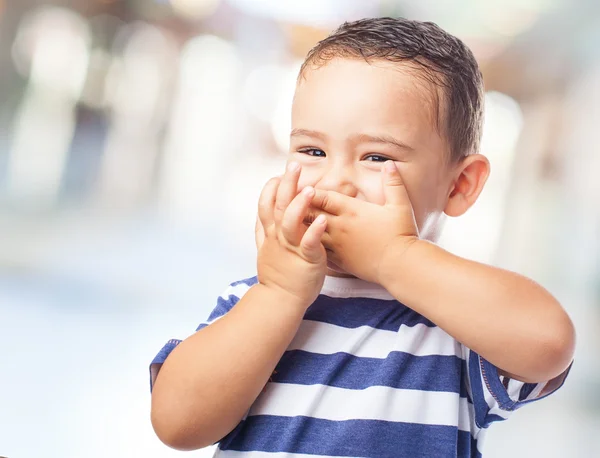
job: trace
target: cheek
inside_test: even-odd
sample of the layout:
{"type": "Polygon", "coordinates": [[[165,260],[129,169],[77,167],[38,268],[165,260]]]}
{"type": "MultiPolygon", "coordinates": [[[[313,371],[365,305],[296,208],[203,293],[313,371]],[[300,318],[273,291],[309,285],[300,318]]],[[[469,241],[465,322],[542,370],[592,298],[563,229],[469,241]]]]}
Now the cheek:
{"type": "Polygon", "coordinates": [[[379,173],[370,172],[367,176],[362,178],[361,183],[358,184],[359,192],[359,198],[364,199],[365,201],[379,205],[385,205],[385,199],[381,176],[379,173]]]}
{"type": "Polygon", "coordinates": [[[298,182],[298,193],[307,186],[314,186],[318,183],[319,179],[318,175],[311,168],[303,167],[301,171],[300,176],[298,182]]]}

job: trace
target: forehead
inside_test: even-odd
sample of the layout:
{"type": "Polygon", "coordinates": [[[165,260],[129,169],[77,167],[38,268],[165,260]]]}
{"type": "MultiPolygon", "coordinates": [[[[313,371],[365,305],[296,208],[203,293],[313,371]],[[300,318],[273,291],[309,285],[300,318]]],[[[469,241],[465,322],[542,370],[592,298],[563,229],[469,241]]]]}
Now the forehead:
{"type": "Polygon", "coordinates": [[[319,131],[329,129],[339,132],[345,131],[384,130],[391,134],[399,136],[406,141],[412,141],[415,148],[420,143],[428,143],[427,139],[435,136],[439,137],[437,126],[438,96],[435,88],[421,76],[413,65],[381,61],[367,62],[363,60],[337,58],[320,67],[307,67],[297,85],[292,112],[292,122],[295,128],[314,128],[319,131]]]}

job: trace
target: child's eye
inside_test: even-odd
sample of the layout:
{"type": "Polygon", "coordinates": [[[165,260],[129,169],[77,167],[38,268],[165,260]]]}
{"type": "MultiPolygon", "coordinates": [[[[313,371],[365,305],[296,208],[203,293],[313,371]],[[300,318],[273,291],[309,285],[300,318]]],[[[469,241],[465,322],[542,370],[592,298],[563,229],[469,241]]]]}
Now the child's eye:
{"type": "Polygon", "coordinates": [[[363,159],[367,161],[378,162],[385,162],[389,160],[391,160],[390,159],[384,156],[378,155],[370,155],[364,158],[366,159],[363,159]]]}
{"type": "Polygon", "coordinates": [[[309,155],[309,156],[318,157],[324,157],[326,156],[325,152],[319,149],[315,148],[308,148],[304,149],[298,150],[298,152],[309,155]]]}

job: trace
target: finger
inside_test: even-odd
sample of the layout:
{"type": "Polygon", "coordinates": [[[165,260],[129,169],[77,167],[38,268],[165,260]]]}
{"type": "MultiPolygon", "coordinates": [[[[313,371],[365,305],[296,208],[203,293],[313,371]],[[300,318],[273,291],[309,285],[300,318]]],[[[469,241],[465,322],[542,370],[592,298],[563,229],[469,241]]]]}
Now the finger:
{"type": "Polygon", "coordinates": [[[322,260],[325,255],[325,250],[321,242],[321,238],[322,238],[327,226],[327,218],[323,215],[319,215],[316,220],[312,223],[306,231],[301,241],[300,247],[302,255],[310,262],[316,263],[322,260]]]}
{"type": "Polygon", "coordinates": [[[396,164],[391,160],[385,162],[383,169],[383,181],[384,195],[386,200],[386,204],[397,205],[410,204],[410,200],[405,186],[396,164]]]}
{"type": "Polygon", "coordinates": [[[284,237],[289,243],[295,246],[299,245],[306,230],[306,226],[304,224],[304,220],[314,195],[314,188],[310,187],[305,187],[292,201],[288,206],[283,216],[281,223],[281,230],[284,237]]]}
{"type": "Polygon", "coordinates": [[[258,217],[264,229],[270,227],[273,223],[273,212],[277,191],[280,181],[280,177],[276,177],[270,179],[264,187],[259,198],[258,209],[258,217]]]}
{"type": "Polygon", "coordinates": [[[342,194],[331,191],[316,189],[312,204],[315,208],[320,209],[332,215],[338,215],[344,212],[347,203],[346,199],[350,199],[350,198],[342,194]]]}
{"type": "Polygon", "coordinates": [[[280,222],[287,208],[297,194],[297,189],[300,172],[300,165],[295,162],[290,162],[282,179],[278,189],[275,203],[274,218],[275,222],[280,222]]]}
{"type": "Polygon", "coordinates": [[[326,249],[333,252],[334,248],[333,241],[330,233],[328,232],[331,226],[331,223],[330,218],[327,218],[327,227],[325,231],[325,232],[321,238],[321,242],[326,249]]]}
{"type": "Polygon", "coordinates": [[[263,226],[262,225],[259,217],[257,215],[255,226],[255,238],[256,248],[259,250],[264,242],[265,235],[263,226]]]}
{"type": "MultiPolygon", "coordinates": [[[[303,223],[307,228],[320,214],[324,214],[323,210],[318,209],[311,205],[308,209],[304,217],[303,223]]],[[[332,215],[325,215],[330,217],[329,219],[329,223],[331,222],[331,218],[335,217],[332,215]]]]}

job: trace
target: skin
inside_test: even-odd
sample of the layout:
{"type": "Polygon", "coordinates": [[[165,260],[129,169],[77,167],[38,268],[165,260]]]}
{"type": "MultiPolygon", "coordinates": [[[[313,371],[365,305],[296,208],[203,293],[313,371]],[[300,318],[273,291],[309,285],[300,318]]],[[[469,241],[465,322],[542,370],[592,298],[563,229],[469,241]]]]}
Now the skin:
{"type": "MultiPolygon", "coordinates": [[[[432,103],[429,91],[414,74],[415,70],[383,62],[368,64],[364,61],[339,59],[319,69],[309,70],[297,87],[292,112],[292,129],[289,160],[301,163],[302,171],[298,184],[299,189],[309,185],[318,189],[335,191],[354,198],[380,205],[385,201],[381,178],[381,168],[384,160],[393,160],[400,170],[414,208],[415,220],[423,238],[435,241],[449,192],[455,177],[454,171],[446,165],[448,153],[447,144],[434,127],[432,103]],[[383,139],[397,143],[383,143],[383,139]]],[[[469,159],[481,161],[487,172],[487,160],[482,156],[469,159]]]]}
{"type": "Polygon", "coordinates": [[[319,294],[326,274],[353,276],[382,285],[394,296],[498,367],[503,375],[529,382],[547,381],[561,374],[573,359],[574,333],[571,321],[556,300],[539,285],[519,275],[454,256],[435,245],[445,216],[460,216],[477,200],[490,171],[486,158],[474,153],[458,163],[449,163],[447,142],[434,123],[432,89],[416,76],[413,68],[382,62],[336,59],[317,69],[309,69],[297,86],[292,113],[290,159],[284,176],[269,180],[260,197],[256,237],[258,249],[258,284],[250,289],[227,315],[180,343],[166,360],[154,384],[152,396],[152,424],[159,438],[174,449],[189,450],[205,447],[221,439],[235,427],[259,395],[296,332],[307,309],[319,294]]]}
{"type": "MultiPolygon", "coordinates": [[[[397,166],[408,191],[420,238],[434,242],[438,240],[446,215],[458,216],[466,211],[478,197],[489,173],[489,162],[484,156],[477,154],[471,155],[459,164],[448,164],[449,151],[447,142],[435,126],[432,88],[416,76],[414,67],[382,62],[367,63],[357,60],[336,59],[318,70],[312,69],[300,81],[296,90],[292,112],[292,129],[288,164],[293,162],[300,164],[302,169],[296,191],[308,186],[321,190],[330,190],[361,200],[381,205],[385,202],[381,178],[381,168],[384,160],[393,160],[397,166]],[[467,187],[465,194],[456,192],[467,187]],[[449,198],[453,192],[455,197],[450,203],[449,198]]],[[[257,245],[262,241],[262,230],[257,223],[257,245]]],[[[340,275],[339,269],[327,271],[329,275],[340,275]]]]}

